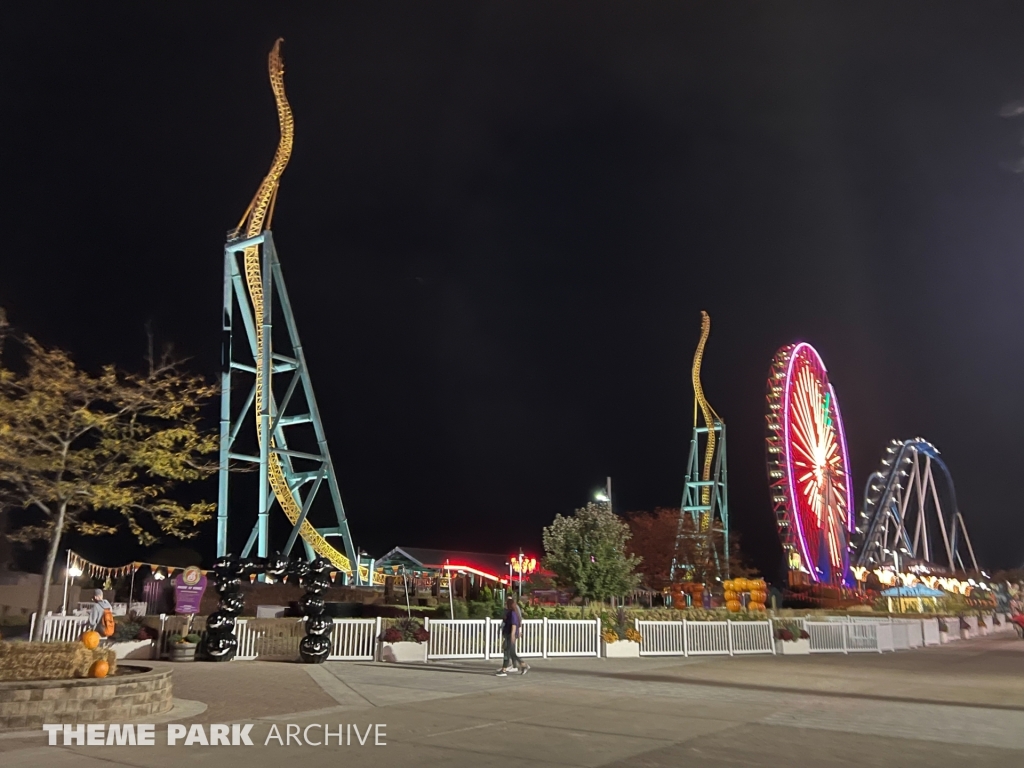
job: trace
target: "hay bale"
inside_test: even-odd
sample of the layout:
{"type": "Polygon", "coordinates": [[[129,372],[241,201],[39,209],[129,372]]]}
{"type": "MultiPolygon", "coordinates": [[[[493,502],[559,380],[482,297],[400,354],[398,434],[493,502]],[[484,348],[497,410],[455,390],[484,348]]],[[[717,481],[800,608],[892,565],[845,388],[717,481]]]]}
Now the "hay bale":
{"type": "Polygon", "coordinates": [[[116,670],[116,654],[112,649],[98,648],[90,651],[80,643],[44,643],[32,642],[22,643],[0,642],[0,681],[56,680],[86,677],[93,662],[102,659],[108,662],[111,674],[116,670]]]}

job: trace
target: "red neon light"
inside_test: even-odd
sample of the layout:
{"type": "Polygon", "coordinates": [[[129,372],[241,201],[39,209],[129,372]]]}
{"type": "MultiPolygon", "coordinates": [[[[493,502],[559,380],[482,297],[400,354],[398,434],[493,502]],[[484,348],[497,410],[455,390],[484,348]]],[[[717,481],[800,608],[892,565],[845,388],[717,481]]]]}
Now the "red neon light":
{"type": "Polygon", "coordinates": [[[446,564],[442,567],[450,571],[453,570],[461,570],[473,573],[494,581],[503,581],[497,576],[466,565],[458,565],[446,564]]]}

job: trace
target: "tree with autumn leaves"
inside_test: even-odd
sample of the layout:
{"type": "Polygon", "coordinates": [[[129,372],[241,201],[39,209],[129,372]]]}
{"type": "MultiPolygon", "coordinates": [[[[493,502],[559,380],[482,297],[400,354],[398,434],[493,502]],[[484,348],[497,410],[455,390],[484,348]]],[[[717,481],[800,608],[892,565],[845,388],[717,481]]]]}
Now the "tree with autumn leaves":
{"type": "MultiPolygon", "coordinates": [[[[652,512],[631,512],[624,517],[631,533],[627,546],[628,553],[643,560],[640,569],[644,586],[659,592],[671,584],[671,566],[674,557],[678,562],[688,564],[692,569],[689,573],[677,574],[677,580],[686,580],[704,584],[711,584],[719,574],[713,555],[715,549],[721,550],[721,532],[711,532],[713,548],[704,536],[697,535],[692,517],[685,515],[680,521],[680,510],[676,508],[657,508],[652,512]]],[[[748,577],[756,573],[744,565],[739,549],[737,533],[730,533],[729,577],[748,577]]]]}
{"type": "MultiPolygon", "coordinates": [[[[79,368],[67,352],[45,347],[31,337],[12,335],[0,313],[0,334],[6,336],[0,363],[0,504],[5,511],[19,510],[35,519],[7,534],[15,541],[44,540],[47,544],[39,606],[40,616],[45,612],[61,539],[70,531],[88,535],[111,534],[124,525],[143,544],[153,544],[163,534],[186,539],[198,533],[198,525],[210,518],[215,505],[204,501],[184,505],[169,494],[180,484],[208,478],[217,468],[210,457],[218,450],[217,434],[202,429],[199,412],[217,390],[200,377],[187,373],[166,354],[159,362],[151,358],[144,374],[127,373],[108,365],[95,375],[79,368]],[[7,359],[15,348],[19,353],[15,362],[7,359]]],[[[37,621],[37,636],[43,624],[37,621]]]]}

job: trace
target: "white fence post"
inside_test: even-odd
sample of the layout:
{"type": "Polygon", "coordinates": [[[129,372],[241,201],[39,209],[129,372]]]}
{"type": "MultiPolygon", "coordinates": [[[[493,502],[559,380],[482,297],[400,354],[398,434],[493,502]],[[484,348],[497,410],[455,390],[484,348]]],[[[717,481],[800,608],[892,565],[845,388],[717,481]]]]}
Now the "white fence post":
{"type": "Polygon", "coordinates": [[[687,629],[687,622],[684,618],[682,622],[683,642],[683,654],[686,658],[689,654],[688,646],[687,629]]]}
{"type": "Polygon", "coordinates": [[[549,626],[548,619],[545,615],[543,618],[542,630],[543,634],[542,641],[542,658],[548,658],[548,638],[549,626]]]}
{"type": "Polygon", "coordinates": [[[601,618],[594,619],[595,625],[595,649],[594,656],[601,657],[601,618]]]}
{"type": "Polygon", "coordinates": [[[484,656],[485,660],[491,660],[491,618],[486,616],[485,623],[484,656]]]}
{"type": "Polygon", "coordinates": [[[726,619],[728,643],[729,655],[734,656],[733,641],[732,624],[731,620],[726,619]]]}

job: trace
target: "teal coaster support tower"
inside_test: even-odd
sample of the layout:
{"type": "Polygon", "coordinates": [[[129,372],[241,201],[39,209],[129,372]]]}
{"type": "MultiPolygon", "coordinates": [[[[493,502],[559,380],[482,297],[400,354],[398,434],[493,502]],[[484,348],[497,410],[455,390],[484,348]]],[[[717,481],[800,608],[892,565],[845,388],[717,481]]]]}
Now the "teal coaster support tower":
{"type": "Polygon", "coordinates": [[[710,559],[715,571],[723,581],[729,578],[729,536],[728,491],[725,424],[715,419],[713,429],[716,436],[713,472],[708,480],[703,480],[700,463],[701,444],[707,442],[708,426],[693,427],[685,483],[680,511],[680,524],[677,536],[676,556],[671,566],[671,581],[695,570],[698,564],[681,553],[707,553],[704,557],[710,559]],[[702,531],[702,520],[708,527],[702,531]]]}
{"type": "Polygon", "coordinates": [[[269,515],[278,498],[273,484],[272,456],[276,455],[298,514],[281,554],[288,555],[301,536],[308,556],[323,555],[338,568],[360,580],[351,565],[358,562],[314,392],[271,230],[249,239],[230,232],[224,252],[224,266],[219,483],[217,518],[217,556],[229,554],[229,522],[242,516],[230,511],[230,477],[239,468],[250,478],[254,474],[245,464],[255,467],[259,510],[241,556],[249,556],[255,546],[257,556],[266,557],[270,548],[269,515]],[[244,274],[244,252],[258,247],[262,282],[262,321],[263,355],[258,354],[256,316],[244,274]],[[325,506],[332,506],[336,526],[302,532],[315,500],[326,496],[325,506]],[[258,420],[262,433],[274,439],[259,441],[259,454],[243,454],[233,448],[246,423],[252,428],[258,420]],[[253,382],[238,411],[233,409],[233,388],[246,379],[253,382]],[[252,417],[257,391],[255,376],[262,365],[263,411],[252,417]],[[341,540],[341,552],[325,542],[328,536],[341,540]],[[274,322],[285,331],[274,344],[274,322]],[[240,320],[242,333],[236,334],[236,322],[240,320]]]}

